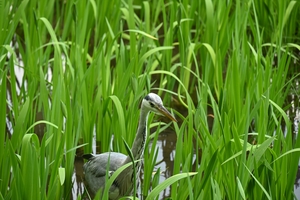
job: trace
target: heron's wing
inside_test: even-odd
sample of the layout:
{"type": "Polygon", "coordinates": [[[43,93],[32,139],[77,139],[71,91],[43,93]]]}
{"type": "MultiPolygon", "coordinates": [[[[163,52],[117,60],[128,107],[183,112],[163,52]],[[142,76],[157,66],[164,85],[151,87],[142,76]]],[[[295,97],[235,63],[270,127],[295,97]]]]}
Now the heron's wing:
{"type": "Polygon", "coordinates": [[[106,175],[106,171],[108,170],[109,174],[110,175],[120,167],[126,158],[127,157],[123,154],[114,152],[109,152],[105,153],[93,156],[88,156],[89,158],[89,162],[87,162],[84,166],[84,170],[86,175],[88,173],[93,175],[93,176],[98,178],[106,175]]]}

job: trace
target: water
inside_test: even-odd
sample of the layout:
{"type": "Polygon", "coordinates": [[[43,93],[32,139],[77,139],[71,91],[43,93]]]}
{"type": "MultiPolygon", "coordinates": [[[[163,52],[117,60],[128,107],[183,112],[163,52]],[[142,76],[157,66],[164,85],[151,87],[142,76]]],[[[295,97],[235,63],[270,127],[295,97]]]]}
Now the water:
{"type": "MultiPolygon", "coordinates": [[[[288,115],[293,122],[293,133],[296,137],[300,136],[298,134],[299,129],[300,115],[300,106],[299,95],[298,97],[297,92],[299,89],[299,80],[297,80],[293,86],[295,92],[291,92],[291,93],[288,97],[287,101],[291,106],[289,110],[287,112],[288,115]]],[[[300,161],[299,159],[298,172],[295,181],[294,187],[294,191],[297,198],[298,199],[300,200],[300,161]]]]}

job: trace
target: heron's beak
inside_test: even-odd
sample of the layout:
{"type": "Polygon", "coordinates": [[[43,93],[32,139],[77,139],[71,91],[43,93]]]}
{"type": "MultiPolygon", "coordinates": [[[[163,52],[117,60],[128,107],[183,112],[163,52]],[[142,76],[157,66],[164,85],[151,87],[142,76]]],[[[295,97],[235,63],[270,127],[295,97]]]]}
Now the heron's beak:
{"type": "Polygon", "coordinates": [[[160,113],[161,114],[167,117],[171,120],[177,122],[177,121],[173,116],[165,107],[161,105],[162,106],[157,106],[157,109],[160,113]]]}

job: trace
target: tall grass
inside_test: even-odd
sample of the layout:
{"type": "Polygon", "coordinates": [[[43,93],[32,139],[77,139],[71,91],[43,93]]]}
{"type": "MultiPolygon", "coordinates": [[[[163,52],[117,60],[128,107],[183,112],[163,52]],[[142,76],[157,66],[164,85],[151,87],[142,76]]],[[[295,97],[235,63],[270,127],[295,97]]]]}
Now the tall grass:
{"type": "MultiPolygon", "coordinates": [[[[57,1],[0,0],[0,10],[3,16],[0,20],[0,110],[0,163],[0,199],[71,199],[72,179],[76,149],[83,147],[85,153],[94,152],[93,143],[97,140],[97,151],[103,152],[112,150],[127,153],[124,140],[131,146],[138,123],[138,109],[142,98],[151,90],[162,95],[166,106],[182,106],[188,111],[186,116],[173,109],[180,123],[176,124],[156,123],[156,118],[151,115],[149,121],[152,127],[158,127],[157,131],[150,136],[147,144],[152,140],[153,147],[146,148],[144,163],[144,179],[140,196],[150,199],[157,198],[162,190],[171,186],[170,198],[175,199],[294,199],[293,186],[299,163],[300,140],[292,135],[292,122],[287,115],[284,103],[293,80],[298,74],[291,74],[299,65],[299,2],[275,0],[223,1],[164,1],[160,0],[146,1],[57,1]],[[161,183],[157,182],[160,170],[153,175],[157,154],[156,143],[159,133],[169,127],[173,129],[177,137],[173,176],[161,183]],[[25,74],[20,79],[19,70],[25,74]],[[114,139],[111,146],[112,134],[114,139]]],[[[85,198],[79,194],[78,199],[85,198]]]]}

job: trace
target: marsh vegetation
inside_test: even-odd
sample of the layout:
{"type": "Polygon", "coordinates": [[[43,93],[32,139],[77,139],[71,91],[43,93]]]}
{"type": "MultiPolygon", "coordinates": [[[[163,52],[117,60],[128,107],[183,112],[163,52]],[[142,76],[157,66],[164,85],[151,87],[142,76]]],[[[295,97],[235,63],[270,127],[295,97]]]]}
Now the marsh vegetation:
{"type": "Polygon", "coordinates": [[[127,154],[125,142],[131,147],[137,129],[139,108],[142,98],[151,91],[163,97],[164,105],[172,111],[179,123],[161,122],[153,115],[149,116],[150,129],[156,127],[147,140],[144,159],[143,183],[137,192],[140,199],[158,199],[163,189],[170,188],[170,199],[294,199],[294,183],[297,172],[300,152],[300,140],[293,128],[293,119],[286,113],[290,107],[297,109],[297,101],[292,104],[285,102],[289,93],[298,98],[299,90],[297,85],[299,72],[300,32],[300,6],[298,1],[284,0],[212,1],[169,0],[136,1],[54,0],[42,1],[34,0],[0,0],[0,107],[0,199],[78,199],[89,198],[86,192],[72,196],[75,157],[82,153],[115,151],[127,154]],[[165,170],[156,167],[158,149],[156,145],[160,134],[167,129],[177,135],[172,173],[164,182],[159,181],[160,173],[165,170]]]}

